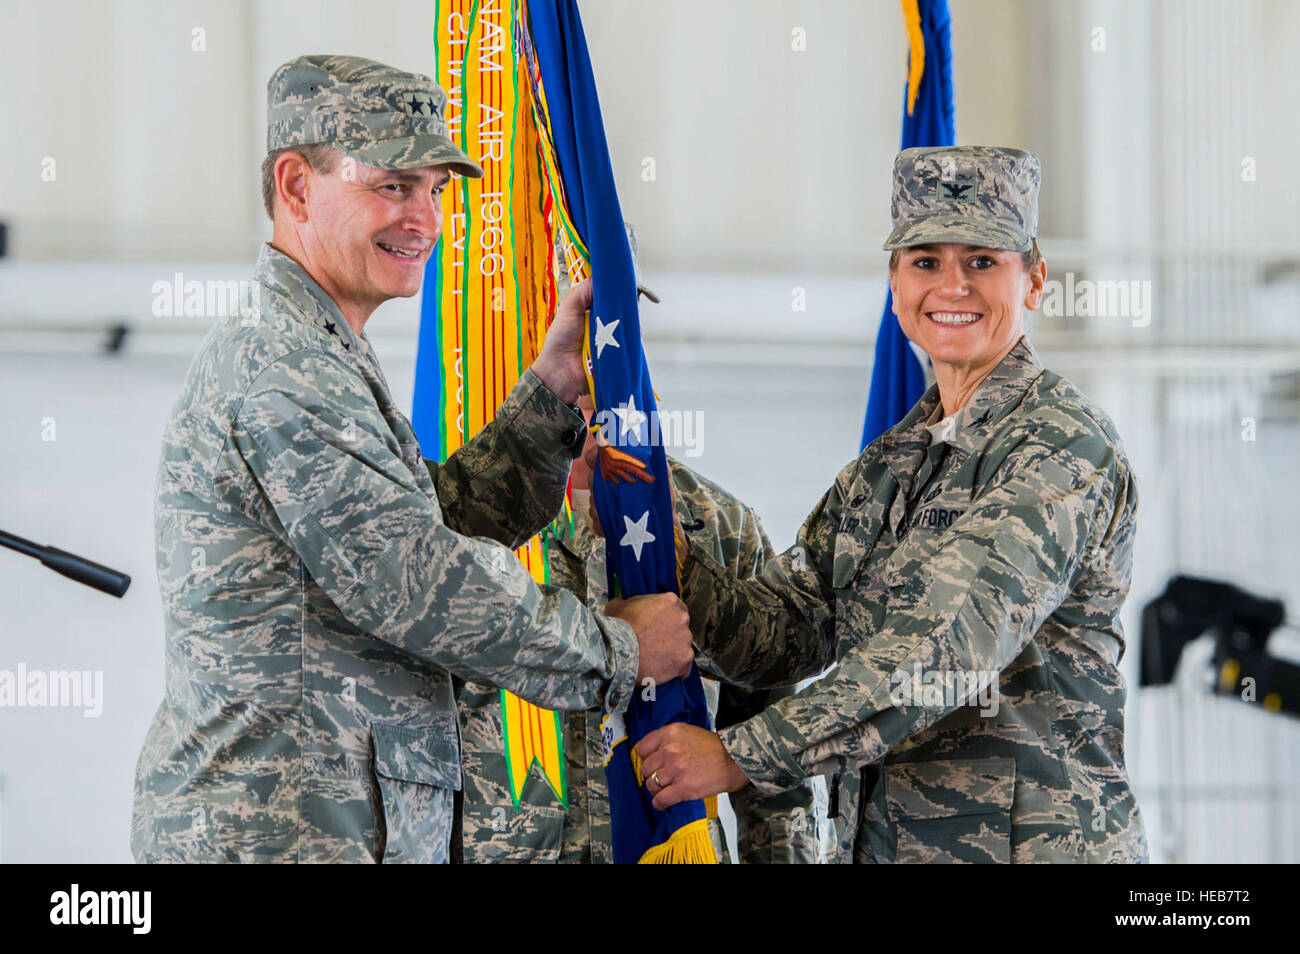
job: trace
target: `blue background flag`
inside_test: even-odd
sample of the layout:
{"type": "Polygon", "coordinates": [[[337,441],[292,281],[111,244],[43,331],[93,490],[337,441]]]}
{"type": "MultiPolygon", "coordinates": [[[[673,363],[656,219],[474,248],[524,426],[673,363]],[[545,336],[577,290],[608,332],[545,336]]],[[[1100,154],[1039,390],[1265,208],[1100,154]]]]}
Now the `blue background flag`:
{"type": "Polygon", "coordinates": [[[438,460],[445,460],[446,455],[442,451],[441,417],[444,398],[441,368],[441,349],[439,314],[440,295],[438,288],[441,248],[436,246],[430,256],[426,265],[418,334],[414,386],[413,409],[411,421],[417,440],[423,448],[428,448],[438,460]]]}
{"type": "MultiPolygon", "coordinates": [[[[956,144],[949,14],[947,0],[903,0],[902,6],[909,37],[909,81],[904,85],[901,149],[922,146],[948,146],[956,144]]],[[[861,443],[862,449],[903,418],[924,393],[926,387],[924,370],[892,311],[892,295],[887,291],[875,349],[875,358],[861,443]]]]}

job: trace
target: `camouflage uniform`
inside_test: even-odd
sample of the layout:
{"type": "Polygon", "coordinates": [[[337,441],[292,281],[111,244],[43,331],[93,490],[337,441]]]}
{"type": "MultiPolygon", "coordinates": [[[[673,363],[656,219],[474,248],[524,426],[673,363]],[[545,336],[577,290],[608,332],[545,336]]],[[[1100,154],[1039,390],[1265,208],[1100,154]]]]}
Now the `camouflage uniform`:
{"type": "MultiPolygon", "coordinates": [[[[1125,685],[1116,667],[1125,645],[1118,615],[1129,586],[1137,498],[1134,478],[1112,422],[1066,380],[1043,368],[1023,337],[958,412],[953,433],[931,436],[942,405],[933,386],[907,416],[844,469],[807,519],[793,548],[768,564],[756,581],[743,582],[692,541],[683,586],[705,666],[745,684],[762,686],[812,675],[837,658],[839,666],[821,681],[719,735],[730,754],[759,792],[782,792],[812,774],[832,774],[832,812],[839,820],[839,861],[1143,861],[1148,856],[1141,817],[1127,778],[1123,746],[1125,685]],[[981,677],[998,689],[996,713],[972,704],[981,677]]],[[[1037,160],[1025,152],[966,148],[904,151],[895,164],[895,239],[905,232],[907,245],[946,241],[1026,249],[1036,221],[1037,160]]]]}
{"type": "MultiPolygon", "coordinates": [[[[499,690],[471,683],[459,687],[464,761],[464,854],[466,862],[535,862],[612,863],[612,841],[599,712],[571,713],[564,720],[568,808],[563,808],[536,767],[528,776],[517,811],[508,788],[499,690]]],[[[682,528],[703,550],[741,579],[754,576],[773,551],[755,514],[720,487],[669,458],[682,528]]],[[[821,779],[812,780],[769,798],[750,791],[732,797],[739,840],[739,860],[744,863],[816,863],[819,829],[825,820],[825,789],[821,779]]],[[[580,513],[568,524],[559,521],[548,535],[551,580],[599,607],[607,600],[604,544],[580,513]]],[[[772,700],[769,693],[723,687],[719,723],[746,717],[772,700]]],[[[705,680],[712,710],[718,708],[718,684],[705,680]]],[[[722,859],[720,824],[710,823],[716,846],[722,859]]]]}
{"type": "MultiPolygon", "coordinates": [[[[548,523],[559,509],[571,461],[583,446],[584,421],[527,371],[485,430],[442,466],[424,460],[408,420],[395,406],[367,336],[354,334],[330,296],[295,261],[265,245],[256,265],[257,312],[220,321],[202,343],[164,432],[154,515],[159,579],[165,614],[166,695],[146,736],[137,769],[131,848],[139,861],[435,862],[448,860],[455,793],[461,786],[458,728],[450,673],[507,687],[524,698],[553,708],[625,707],[634,687],[638,650],[630,624],[593,617],[570,592],[536,585],[510,550],[548,523]]],[[[416,153],[446,156],[431,133],[416,153]]]]}
{"type": "MultiPolygon", "coordinates": [[[[776,793],[764,793],[750,786],[727,796],[736,819],[736,859],[743,864],[825,864],[832,854],[829,842],[833,833],[829,817],[826,779],[813,775],[794,788],[776,793]]],[[[794,694],[792,686],[761,692],[722,683],[715,724],[720,728],[732,726],[749,718],[781,699],[794,694]]],[[[719,684],[706,678],[703,682],[706,689],[719,684]]]]}

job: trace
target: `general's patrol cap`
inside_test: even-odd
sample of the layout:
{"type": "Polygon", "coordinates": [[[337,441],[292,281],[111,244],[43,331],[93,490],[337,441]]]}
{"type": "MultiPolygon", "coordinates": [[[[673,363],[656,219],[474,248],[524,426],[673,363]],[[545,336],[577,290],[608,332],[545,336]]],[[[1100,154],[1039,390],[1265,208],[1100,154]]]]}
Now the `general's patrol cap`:
{"type": "Polygon", "coordinates": [[[1038,231],[1037,201],[1042,169],[1038,157],[1021,149],[979,146],[910,148],[900,152],[895,159],[891,208],[893,229],[882,248],[890,250],[921,244],[952,242],[1016,251],[1028,251],[1038,231]]]}
{"type": "Polygon", "coordinates": [[[428,76],[404,72],[375,61],[354,56],[312,55],[298,57],[277,68],[268,82],[267,153],[299,145],[330,144],[362,164],[392,170],[444,164],[465,177],[481,177],[484,171],[448,138],[444,116],[445,94],[428,76]]]}

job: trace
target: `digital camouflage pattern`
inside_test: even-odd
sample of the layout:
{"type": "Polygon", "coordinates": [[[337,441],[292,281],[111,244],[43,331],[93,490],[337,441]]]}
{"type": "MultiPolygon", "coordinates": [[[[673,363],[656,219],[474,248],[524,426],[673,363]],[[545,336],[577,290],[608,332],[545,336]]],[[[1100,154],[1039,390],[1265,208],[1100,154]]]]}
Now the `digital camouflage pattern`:
{"type": "Polygon", "coordinates": [[[553,519],[560,506],[571,461],[583,444],[585,422],[527,371],[489,426],[443,465],[424,460],[408,421],[394,403],[367,336],[355,335],[329,297],[295,261],[264,245],[256,267],[257,310],[219,322],[203,340],[164,432],[156,492],[157,563],[165,620],[165,697],[148,732],[136,771],[132,848],[137,861],[447,861],[455,791],[461,788],[458,728],[450,674],[502,686],[539,705],[561,709],[624,708],[635,686],[638,650],[630,624],[593,617],[570,592],[536,585],[511,551],[553,519]]]}
{"type": "Polygon", "coordinates": [[[277,68],[268,82],[267,153],[289,147],[313,144],[330,144],[364,165],[393,170],[445,164],[464,176],[481,178],[483,170],[450,140],[444,116],[446,98],[442,89],[427,76],[404,72],[375,61],[353,56],[315,55],[298,57],[277,68]]]}
{"type": "MultiPolygon", "coordinates": [[[[736,853],[741,864],[825,864],[833,855],[833,829],[829,819],[826,779],[813,775],[794,788],[778,793],[763,793],[751,786],[727,795],[736,820],[736,853]]],[[[794,693],[792,686],[769,691],[747,689],[705,678],[703,682],[706,689],[716,686],[721,690],[715,724],[724,729],[750,718],[771,704],[794,693]]],[[[769,547],[764,561],[774,555],[769,547]]]]}
{"type": "MultiPolygon", "coordinates": [[[[563,718],[569,805],[566,812],[536,767],[530,772],[518,810],[513,805],[507,781],[499,690],[474,683],[457,686],[463,738],[465,785],[463,804],[464,857],[467,862],[613,863],[608,789],[604,773],[599,711],[568,714],[563,718]]],[[[670,458],[679,518],[686,533],[721,566],[743,579],[755,575],[774,552],[756,515],[724,489],[670,458]]],[[[741,863],[817,863],[819,856],[819,832],[826,827],[826,793],[821,778],[768,798],[750,793],[739,799],[733,796],[741,863]]],[[[570,522],[558,521],[548,534],[551,581],[572,591],[597,609],[607,603],[604,542],[594,534],[582,504],[576,501],[579,511],[570,522]]],[[[723,707],[718,721],[748,717],[771,701],[769,693],[723,687],[723,707]]],[[[711,711],[718,711],[718,684],[705,680],[711,711]]],[[[721,826],[713,819],[710,825],[719,859],[723,858],[721,826]]]]}
{"type": "Polygon", "coordinates": [[[891,208],[893,230],[882,248],[889,250],[918,244],[954,242],[998,249],[1028,251],[1038,230],[1037,198],[1042,173],[1038,158],[1020,149],[976,146],[956,147],[920,147],[901,150],[895,159],[891,208]]]}
{"type": "Polygon", "coordinates": [[[839,861],[1144,861],[1148,853],[1140,814],[1127,778],[1123,746],[1125,686],[1116,666],[1125,646],[1118,612],[1129,588],[1137,496],[1135,481],[1113,423],[1067,381],[1042,367],[1029,342],[1022,338],[962,409],[951,441],[931,443],[925,424],[940,403],[933,386],[907,416],[846,467],[807,519],[793,548],[769,563],[755,580],[743,581],[692,540],[683,588],[703,667],[752,687],[791,682],[839,661],[836,669],[818,682],[719,735],[726,748],[759,792],[785,791],[813,774],[834,775],[830,798],[839,831],[839,861]],[[976,686],[958,684],[957,674],[988,674],[998,691],[996,712],[974,704],[976,686]],[[924,691],[901,695],[917,682],[924,691]]]}

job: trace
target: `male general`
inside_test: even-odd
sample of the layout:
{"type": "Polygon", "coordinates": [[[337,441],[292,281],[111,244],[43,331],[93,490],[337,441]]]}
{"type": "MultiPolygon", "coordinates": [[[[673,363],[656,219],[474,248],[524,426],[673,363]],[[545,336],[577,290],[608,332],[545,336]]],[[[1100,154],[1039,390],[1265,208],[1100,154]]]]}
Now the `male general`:
{"type": "Polygon", "coordinates": [[[477,177],[482,171],[445,134],[442,91],[427,78],[356,57],[307,55],[277,68],[268,85],[268,150],[262,191],[275,228],[256,265],[256,311],[217,323],[201,345],[164,432],[155,517],[158,571],[165,618],[166,692],[138,759],[131,848],[139,861],[435,862],[448,860],[455,792],[461,788],[460,746],[450,674],[498,685],[549,709],[624,708],[637,679],[669,679],[689,669],[691,649],[684,606],[671,594],[642,598],[606,619],[563,590],[537,586],[510,551],[549,522],[559,509],[570,464],[583,445],[584,419],[573,407],[581,390],[580,335],[590,289],[578,289],[563,303],[542,352],[486,428],[443,466],[424,460],[408,421],[395,406],[363,326],[375,308],[390,297],[415,295],[442,224],[439,196],[451,171],[477,177]]]}

